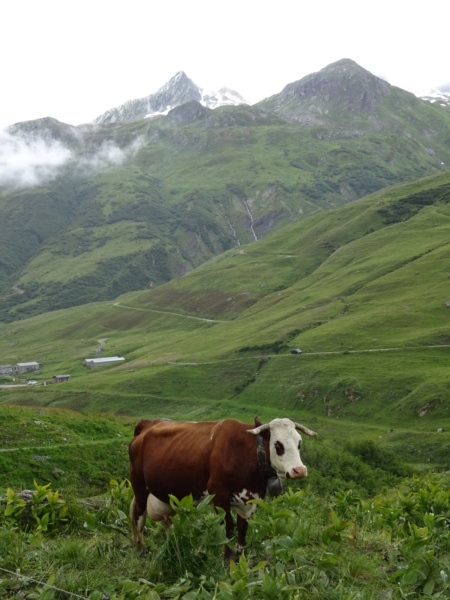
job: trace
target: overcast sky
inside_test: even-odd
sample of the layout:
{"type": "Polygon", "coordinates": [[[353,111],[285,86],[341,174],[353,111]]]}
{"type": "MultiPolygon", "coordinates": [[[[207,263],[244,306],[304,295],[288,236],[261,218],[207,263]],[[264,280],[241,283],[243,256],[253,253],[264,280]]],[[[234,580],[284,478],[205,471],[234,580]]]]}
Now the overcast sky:
{"type": "Polygon", "coordinates": [[[418,93],[450,81],[449,38],[450,0],[417,1],[405,0],[381,0],[369,3],[358,0],[167,0],[4,0],[0,6],[0,41],[1,61],[0,128],[16,122],[48,116],[75,125],[90,121],[107,110],[128,100],[145,96],[156,91],[181,69],[200,87],[216,90],[223,86],[235,89],[252,104],[281,90],[284,86],[343,58],[350,58],[369,71],[404,89],[418,93]]]}

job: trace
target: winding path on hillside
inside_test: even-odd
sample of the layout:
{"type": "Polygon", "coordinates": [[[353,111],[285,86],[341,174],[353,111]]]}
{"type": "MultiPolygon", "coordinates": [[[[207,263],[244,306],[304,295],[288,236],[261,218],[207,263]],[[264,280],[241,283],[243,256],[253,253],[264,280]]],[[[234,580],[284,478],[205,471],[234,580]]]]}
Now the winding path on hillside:
{"type": "Polygon", "coordinates": [[[96,349],[96,354],[100,354],[102,351],[106,341],[109,338],[102,338],[98,340],[99,344],[99,345],[96,349]]]}
{"type": "Polygon", "coordinates": [[[1,384],[0,387],[0,389],[16,388],[21,387],[27,387],[28,384],[1,384]]]}
{"type": "MultiPolygon", "coordinates": [[[[21,450],[28,451],[30,450],[35,451],[44,451],[50,449],[56,449],[62,446],[67,447],[80,447],[94,445],[103,445],[115,443],[119,441],[120,442],[122,438],[111,438],[113,439],[93,440],[87,440],[79,442],[62,442],[58,444],[54,444],[42,446],[43,445],[38,446],[34,445],[35,446],[14,447],[8,448],[0,448],[0,453],[8,452],[21,451],[21,450]]],[[[128,440],[123,439],[124,443],[128,444],[128,440]]]]}
{"type": "MultiPolygon", "coordinates": [[[[369,349],[351,350],[322,351],[314,352],[304,352],[300,355],[293,355],[289,352],[282,354],[272,354],[256,355],[255,358],[269,358],[292,357],[293,360],[301,360],[301,356],[315,356],[340,355],[370,353],[387,352],[420,350],[425,349],[433,349],[450,348],[450,344],[444,344],[442,345],[428,345],[420,346],[402,347],[380,348],[369,349]]],[[[213,361],[200,361],[194,362],[168,361],[167,364],[182,366],[194,366],[239,360],[238,358],[233,358],[231,359],[224,359],[213,361]]]]}
{"type": "Polygon", "coordinates": [[[112,305],[114,306],[126,309],[139,311],[150,312],[169,315],[174,316],[206,322],[213,323],[218,323],[217,319],[211,319],[198,317],[179,313],[161,310],[146,308],[137,307],[126,305],[117,302],[112,305]]]}
{"type": "Polygon", "coordinates": [[[421,349],[429,349],[450,348],[450,344],[443,344],[441,345],[428,345],[404,347],[378,348],[369,349],[351,350],[323,351],[319,352],[313,352],[303,353],[303,355],[321,355],[340,354],[363,353],[389,352],[394,351],[414,350],[421,349]]]}
{"type": "MultiPolygon", "coordinates": [[[[387,352],[423,349],[431,349],[450,348],[450,344],[442,344],[440,345],[406,346],[402,347],[375,348],[367,349],[325,351],[311,352],[303,352],[302,356],[312,356],[349,354],[368,353],[387,352]]],[[[216,323],[227,322],[214,319],[203,318],[179,313],[155,309],[136,307],[125,305],[117,302],[112,305],[124,309],[164,314],[211,323],[216,323]]],[[[191,362],[170,362],[167,364],[192,365],[205,364],[207,363],[191,362]]],[[[263,355],[270,357],[283,356],[279,354],[274,354],[272,355],[263,355]]],[[[290,357],[290,352],[285,355],[290,357]]],[[[215,362],[223,362],[221,361],[212,361],[215,362]]],[[[210,361],[206,364],[210,364],[210,361]]]]}

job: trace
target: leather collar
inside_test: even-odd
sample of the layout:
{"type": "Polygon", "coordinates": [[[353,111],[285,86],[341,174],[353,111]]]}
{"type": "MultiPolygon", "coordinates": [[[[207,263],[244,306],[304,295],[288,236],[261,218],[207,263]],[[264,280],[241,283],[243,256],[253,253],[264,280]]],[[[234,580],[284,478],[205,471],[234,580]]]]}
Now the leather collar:
{"type": "Polygon", "coordinates": [[[269,491],[270,496],[272,497],[280,495],[284,493],[283,484],[281,478],[277,476],[275,469],[271,466],[266,454],[263,436],[259,435],[257,437],[257,458],[259,467],[263,476],[267,481],[266,485],[269,491]]]}
{"type": "Polygon", "coordinates": [[[271,465],[267,457],[265,449],[264,440],[262,436],[258,434],[257,439],[257,454],[258,464],[262,474],[266,479],[277,476],[276,472],[271,465]]]}

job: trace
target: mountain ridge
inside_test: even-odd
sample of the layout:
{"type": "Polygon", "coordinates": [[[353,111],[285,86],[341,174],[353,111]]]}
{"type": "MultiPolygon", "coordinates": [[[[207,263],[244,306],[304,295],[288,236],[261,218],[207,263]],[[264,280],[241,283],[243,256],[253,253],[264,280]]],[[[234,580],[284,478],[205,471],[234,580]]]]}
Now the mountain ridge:
{"type": "Polygon", "coordinates": [[[209,109],[195,99],[174,108],[164,117],[73,127],[50,118],[15,124],[0,141],[2,191],[0,195],[0,316],[11,321],[38,312],[96,300],[112,299],[122,292],[156,287],[193,269],[214,256],[265,236],[270,232],[319,211],[345,204],[388,186],[447,171],[450,160],[450,115],[444,108],[419,99],[373,76],[351,60],[343,60],[288,86],[280,94],[254,106],[242,105],[209,109]]]}
{"type": "Polygon", "coordinates": [[[357,114],[363,112],[373,112],[380,98],[388,96],[392,86],[385,81],[375,76],[349,58],[340,60],[285,86],[281,92],[271,97],[275,102],[274,107],[277,112],[282,112],[281,107],[295,101],[296,106],[304,110],[303,101],[314,102],[317,112],[321,114],[324,110],[323,106],[332,102],[338,109],[342,106],[357,114]]]}
{"type": "Polygon", "coordinates": [[[204,90],[195,84],[183,71],[179,71],[170,80],[154,93],[142,98],[130,100],[123,104],[110,109],[101,115],[94,119],[94,123],[99,125],[153,117],[168,114],[173,108],[195,100],[207,108],[216,108],[220,106],[229,105],[247,104],[237,91],[222,87],[218,92],[204,90]]]}

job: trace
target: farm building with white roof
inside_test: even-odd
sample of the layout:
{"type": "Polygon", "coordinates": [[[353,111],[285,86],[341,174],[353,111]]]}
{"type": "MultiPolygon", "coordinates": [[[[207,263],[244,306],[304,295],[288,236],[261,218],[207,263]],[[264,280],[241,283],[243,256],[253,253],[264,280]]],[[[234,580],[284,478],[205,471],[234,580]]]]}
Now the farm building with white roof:
{"type": "Polygon", "coordinates": [[[109,365],[116,362],[120,362],[126,360],[122,357],[115,356],[113,357],[92,358],[88,358],[84,360],[83,364],[91,368],[109,365]]]}

